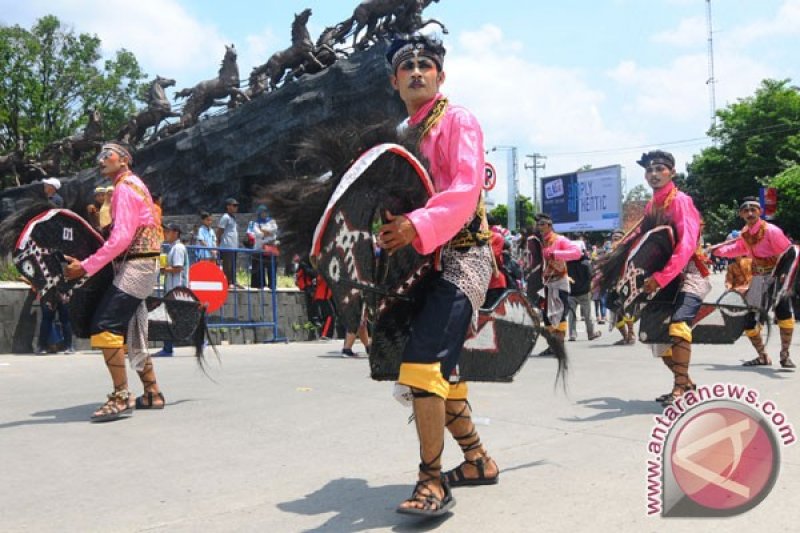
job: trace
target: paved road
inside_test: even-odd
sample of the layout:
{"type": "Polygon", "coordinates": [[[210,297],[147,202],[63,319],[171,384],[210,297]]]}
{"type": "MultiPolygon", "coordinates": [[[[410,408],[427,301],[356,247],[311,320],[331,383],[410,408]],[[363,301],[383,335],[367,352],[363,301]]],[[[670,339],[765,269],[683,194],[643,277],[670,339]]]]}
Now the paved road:
{"type": "MultiPolygon", "coordinates": [[[[418,459],[415,429],[406,423],[409,412],[391,398],[391,384],[369,381],[366,361],[338,358],[339,342],[221,347],[222,365],[212,363],[213,383],[198,370],[189,352],[179,348],[177,357],[157,360],[157,371],[170,405],[164,411],[138,412],[132,418],[107,424],[90,424],[86,420],[110,387],[100,353],[44,357],[0,355],[0,529],[4,531],[142,531],[167,532],[424,531],[435,528],[452,532],[605,531],[699,531],[718,525],[729,531],[795,531],[800,520],[800,445],[782,449],[781,473],[771,494],[754,510],[723,522],[651,518],[646,516],[646,444],[659,408],[651,398],[668,389],[672,379],[644,346],[611,347],[617,333],[606,332],[599,340],[568,343],[572,359],[569,393],[553,392],[554,360],[532,357],[512,384],[472,384],[474,414],[489,420],[478,429],[504,471],[499,486],[456,489],[457,506],[450,517],[426,524],[393,512],[397,503],[410,494],[418,459]]],[[[697,346],[692,373],[698,383],[732,382],[749,385],[771,400],[800,428],[800,376],[776,368],[743,369],[738,362],[753,355],[745,339],[729,347],[697,346]]],[[[447,442],[444,465],[454,465],[460,458],[454,443],[447,442]]],[[[777,333],[767,347],[777,360],[777,333]]]]}

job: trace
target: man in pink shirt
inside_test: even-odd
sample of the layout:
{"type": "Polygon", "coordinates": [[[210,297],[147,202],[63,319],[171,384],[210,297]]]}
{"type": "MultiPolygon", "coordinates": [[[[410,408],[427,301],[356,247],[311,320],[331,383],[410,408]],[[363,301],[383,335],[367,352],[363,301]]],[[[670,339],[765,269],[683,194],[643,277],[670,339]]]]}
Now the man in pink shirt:
{"type": "Polygon", "coordinates": [[[420,446],[421,461],[418,480],[411,497],[397,508],[397,512],[434,517],[446,512],[455,504],[449,486],[493,484],[500,478],[497,464],[490,458],[473,424],[467,396],[467,384],[457,377],[457,364],[468,329],[484,299],[492,271],[490,238],[481,196],[484,171],[484,152],[482,132],[475,117],[464,108],[452,104],[438,91],[445,78],[442,67],[445,51],[440,42],[418,35],[393,41],[387,56],[392,69],[391,82],[408,109],[407,133],[417,138],[422,155],[427,159],[436,191],[424,207],[405,214],[386,214],[387,222],[379,230],[378,242],[389,254],[409,244],[424,255],[442,249],[442,271],[433,275],[420,310],[413,318],[410,338],[403,355],[398,384],[410,389],[420,446]],[[446,426],[464,452],[464,462],[456,469],[442,475],[440,466],[446,426]]]}
{"type": "Polygon", "coordinates": [[[536,231],[540,236],[542,244],[542,256],[546,263],[542,274],[545,291],[545,309],[544,313],[545,335],[550,350],[553,354],[564,353],[564,340],[568,325],[567,319],[569,308],[569,298],[570,288],[566,262],[578,259],[583,255],[579,246],[567,238],[553,231],[553,221],[550,215],[543,213],[536,215],[536,231]]]}
{"type": "Polygon", "coordinates": [[[65,269],[67,280],[94,275],[113,260],[114,279],[94,313],[91,326],[91,346],[102,350],[114,387],[106,403],[93,413],[91,420],[95,422],[109,421],[132,413],[125,363],[125,351],[127,346],[131,366],[137,371],[144,388],[144,395],[135,400],[136,409],[161,409],[166,404],[158,386],[151,359],[147,351],[147,312],[144,301],[151,293],[157,281],[160,249],[163,238],[160,219],[147,187],[129,168],[132,161],[131,154],[125,146],[113,142],[104,145],[97,159],[101,173],[112,181],[114,188],[111,204],[112,226],[109,238],[97,252],[82,261],[71,257],[65,269]]]}
{"type": "MultiPolygon", "coordinates": [[[[730,258],[744,256],[752,258],[751,268],[753,277],[745,297],[748,304],[760,309],[765,307],[765,295],[774,281],[772,272],[781,254],[788,249],[791,243],[780,228],[761,219],[761,207],[757,198],[750,196],[744,198],[739,211],[740,216],[747,223],[738,236],[732,243],[720,246],[711,250],[713,255],[730,258]]],[[[775,304],[775,313],[780,331],[781,342],[780,363],[783,368],[795,368],[796,366],[790,358],[789,349],[793,334],[794,324],[790,300],[785,298],[775,304]]],[[[761,335],[761,326],[758,322],[754,311],[748,317],[745,334],[750,340],[758,355],[755,359],[745,362],[743,366],[754,366],[771,365],[772,361],[766,352],[761,335]]]]}
{"type": "Polygon", "coordinates": [[[682,275],[680,288],[669,324],[670,346],[654,346],[655,355],[660,357],[673,374],[673,386],[672,391],[657,398],[663,405],[671,405],[687,391],[696,388],[688,373],[691,356],[692,324],[711,286],[707,278],[709,273],[698,254],[701,218],[690,197],[677,189],[673,181],[676,174],[674,157],[670,153],[658,150],[645,153],[637,163],[645,169],[645,179],[653,189],[653,197],[645,207],[645,214],[661,214],[676,230],[676,241],[672,255],[664,267],[645,280],[643,290],[650,295],[670,284],[676,278],[682,275]]]}

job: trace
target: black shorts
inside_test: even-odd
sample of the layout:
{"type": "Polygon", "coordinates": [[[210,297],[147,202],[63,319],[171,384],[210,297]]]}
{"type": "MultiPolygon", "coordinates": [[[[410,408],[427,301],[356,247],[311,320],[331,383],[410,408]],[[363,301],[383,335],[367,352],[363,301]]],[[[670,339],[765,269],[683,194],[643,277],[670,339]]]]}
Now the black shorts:
{"type": "Polygon", "coordinates": [[[115,285],[112,285],[105,293],[98,307],[93,316],[90,330],[90,334],[93,335],[104,332],[108,332],[124,336],[127,334],[128,324],[143,300],[135,297],[124,292],[115,285]]]}
{"type": "Polygon", "coordinates": [[[433,363],[440,362],[443,377],[447,379],[458,363],[469,325],[473,315],[472,305],[466,295],[454,285],[439,275],[426,287],[421,308],[412,319],[411,334],[404,351],[402,361],[408,363],[433,363]]]}
{"type": "Polygon", "coordinates": [[[676,299],[675,310],[671,317],[671,323],[684,322],[691,326],[702,304],[702,299],[695,295],[683,292],[679,292],[676,299]]]}

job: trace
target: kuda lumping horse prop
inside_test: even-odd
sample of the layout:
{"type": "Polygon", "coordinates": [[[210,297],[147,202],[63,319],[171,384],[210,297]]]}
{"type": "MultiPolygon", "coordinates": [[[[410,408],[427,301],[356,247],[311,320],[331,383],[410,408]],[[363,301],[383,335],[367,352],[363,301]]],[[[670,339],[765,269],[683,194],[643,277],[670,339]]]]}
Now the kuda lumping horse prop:
{"type": "MultiPolygon", "coordinates": [[[[82,218],[73,212],[65,209],[50,209],[46,204],[37,204],[6,219],[0,228],[4,236],[3,249],[12,251],[12,259],[19,272],[38,294],[41,304],[53,308],[61,302],[67,305],[75,335],[80,338],[89,338],[92,315],[113,279],[113,266],[109,264],[93,276],[69,281],[62,275],[66,255],[80,259],[88,257],[103,245],[104,239],[82,218]],[[9,235],[18,235],[12,246],[9,235]]],[[[205,309],[189,288],[178,287],[161,297],[147,297],[149,341],[190,342],[195,348],[198,364],[203,365],[203,347],[207,332],[205,321],[205,309]]]]}
{"type": "MultiPolygon", "coordinates": [[[[607,295],[607,307],[617,318],[627,315],[640,319],[639,338],[641,342],[652,344],[669,344],[668,327],[681,281],[680,276],[650,298],[643,290],[644,280],[665,266],[672,254],[676,239],[676,230],[655,215],[647,215],[638,225],[627,234],[614,250],[599,262],[597,276],[594,281],[607,295]]],[[[698,344],[731,344],[739,338],[744,330],[747,314],[752,311],[740,294],[734,291],[727,291],[714,303],[703,303],[692,324],[692,342],[698,344]]]]}
{"type": "MultiPolygon", "coordinates": [[[[279,226],[288,229],[281,239],[297,252],[310,251],[319,272],[331,288],[338,313],[348,331],[355,332],[362,320],[367,319],[375,325],[369,358],[372,379],[393,380],[397,378],[403,350],[410,334],[411,319],[420,294],[440,260],[437,255],[420,255],[409,245],[389,255],[376,246],[375,229],[381,224],[386,212],[401,214],[423,206],[435,190],[425,168],[414,153],[413,143],[399,137],[394,127],[385,125],[367,128],[351,126],[321,131],[300,146],[300,161],[314,161],[322,177],[291,180],[271,190],[266,199],[279,226]]],[[[511,381],[526,360],[540,332],[540,315],[519,291],[509,291],[490,309],[480,309],[477,331],[465,343],[459,366],[461,378],[474,381],[511,381]]]]}

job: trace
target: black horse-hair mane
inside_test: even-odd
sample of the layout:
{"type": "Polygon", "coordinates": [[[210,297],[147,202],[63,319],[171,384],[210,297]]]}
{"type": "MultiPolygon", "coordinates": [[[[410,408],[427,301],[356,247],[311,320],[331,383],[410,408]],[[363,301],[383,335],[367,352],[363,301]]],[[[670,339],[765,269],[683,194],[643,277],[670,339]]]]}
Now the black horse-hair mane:
{"type": "Polygon", "coordinates": [[[47,200],[37,200],[28,206],[7,216],[0,224],[0,255],[4,257],[13,252],[15,248],[17,240],[25,227],[31,219],[53,207],[47,200]]]}
{"type": "MultiPolygon", "coordinates": [[[[400,144],[416,155],[414,138],[397,132],[396,121],[380,120],[366,125],[362,123],[348,122],[317,128],[297,145],[297,166],[312,168],[306,174],[289,177],[279,184],[255,188],[255,196],[268,205],[281,233],[282,254],[305,256],[310,249],[315,228],[322,216],[329,200],[343,175],[359,156],[374,146],[385,143],[400,144]]],[[[381,184],[382,191],[389,195],[404,192],[391,178],[396,165],[402,164],[394,158],[383,158],[376,163],[387,178],[381,184]]]]}
{"type": "Polygon", "coordinates": [[[609,253],[598,260],[595,281],[601,292],[609,292],[613,290],[622,273],[631,250],[637,243],[639,237],[656,227],[666,225],[672,225],[660,210],[646,214],[638,224],[626,234],[622,241],[609,253]]]}

